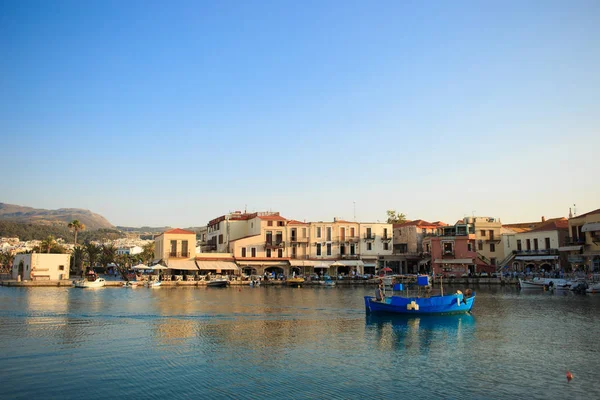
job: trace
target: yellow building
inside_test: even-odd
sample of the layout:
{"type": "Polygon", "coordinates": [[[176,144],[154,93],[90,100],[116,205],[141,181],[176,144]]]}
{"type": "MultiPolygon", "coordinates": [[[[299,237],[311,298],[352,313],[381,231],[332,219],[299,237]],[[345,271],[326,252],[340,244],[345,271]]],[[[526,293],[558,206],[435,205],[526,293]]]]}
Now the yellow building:
{"type": "Polygon", "coordinates": [[[569,234],[566,245],[560,249],[568,254],[568,261],[572,268],[577,269],[583,269],[590,272],[600,272],[600,209],[598,209],[579,216],[569,218],[568,222],[569,234]]]}

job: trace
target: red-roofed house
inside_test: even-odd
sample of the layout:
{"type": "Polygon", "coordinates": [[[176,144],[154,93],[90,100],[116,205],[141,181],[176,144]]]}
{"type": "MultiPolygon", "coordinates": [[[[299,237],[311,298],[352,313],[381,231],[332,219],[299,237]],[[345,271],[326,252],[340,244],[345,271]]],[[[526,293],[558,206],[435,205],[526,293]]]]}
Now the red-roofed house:
{"type": "Polygon", "coordinates": [[[447,225],[441,222],[432,223],[419,219],[415,220],[393,225],[393,255],[386,258],[387,264],[395,273],[402,274],[410,274],[423,273],[427,272],[427,265],[428,255],[423,255],[424,251],[422,243],[424,237],[428,235],[433,235],[437,233],[439,227],[447,225]]]}

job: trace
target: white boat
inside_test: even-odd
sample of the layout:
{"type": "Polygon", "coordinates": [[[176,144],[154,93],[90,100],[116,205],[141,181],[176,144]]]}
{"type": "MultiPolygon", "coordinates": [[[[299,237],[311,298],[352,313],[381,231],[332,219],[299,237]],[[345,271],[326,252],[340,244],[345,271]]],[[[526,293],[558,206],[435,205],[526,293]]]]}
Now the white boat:
{"type": "Polygon", "coordinates": [[[123,287],[126,288],[133,288],[138,286],[138,282],[132,281],[126,281],[128,282],[123,282],[123,287]]]}
{"type": "Polygon", "coordinates": [[[209,287],[226,287],[229,283],[229,282],[226,278],[218,277],[214,277],[216,278],[211,278],[207,283],[206,285],[209,287]]]}
{"type": "Polygon", "coordinates": [[[161,281],[153,281],[151,282],[147,282],[146,285],[147,287],[152,288],[157,288],[161,287],[161,281]]]}
{"type": "Polygon", "coordinates": [[[92,281],[89,280],[84,278],[74,282],[74,287],[79,288],[95,288],[104,287],[105,285],[105,279],[101,278],[98,278],[92,281]]]}
{"type": "Polygon", "coordinates": [[[586,289],[586,293],[595,294],[599,294],[600,292],[600,283],[596,283],[592,284],[586,289]]]}
{"type": "Polygon", "coordinates": [[[570,287],[570,282],[564,279],[556,278],[541,278],[537,277],[532,280],[527,280],[519,279],[519,284],[522,289],[542,289],[546,288],[551,289],[568,290],[570,287]]]}

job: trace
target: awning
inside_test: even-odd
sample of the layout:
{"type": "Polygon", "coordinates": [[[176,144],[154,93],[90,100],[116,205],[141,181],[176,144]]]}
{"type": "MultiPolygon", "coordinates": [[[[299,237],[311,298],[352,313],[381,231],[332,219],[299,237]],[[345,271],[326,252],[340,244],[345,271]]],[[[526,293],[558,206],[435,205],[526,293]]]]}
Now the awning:
{"type": "Polygon", "coordinates": [[[514,258],[517,260],[529,261],[528,260],[532,261],[539,260],[557,260],[558,258],[558,256],[518,256],[514,258]]]}
{"type": "Polygon", "coordinates": [[[376,263],[364,263],[364,267],[374,268],[376,267],[376,263]]]}
{"type": "Polygon", "coordinates": [[[581,232],[593,232],[600,231],[600,222],[596,222],[598,223],[587,223],[583,225],[581,232]]]}
{"type": "Polygon", "coordinates": [[[559,251],[576,251],[581,250],[582,246],[580,245],[577,245],[573,246],[567,246],[559,247],[559,251]]]}
{"type": "Polygon", "coordinates": [[[290,264],[286,261],[249,261],[239,260],[238,259],[237,264],[241,266],[258,266],[273,267],[271,266],[283,267],[287,266],[290,264]]]}
{"type": "Polygon", "coordinates": [[[337,260],[339,261],[334,262],[338,264],[338,266],[347,266],[352,267],[359,266],[364,266],[364,264],[362,260],[337,260]]]}
{"type": "Polygon", "coordinates": [[[418,264],[420,265],[424,265],[430,262],[432,260],[430,259],[422,259],[424,260],[420,260],[418,264]]]}
{"type": "Polygon", "coordinates": [[[473,260],[471,259],[437,259],[436,258],[435,263],[440,264],[473,264],[473,260]]]}
{"type": "Polygon", "coordinates": [[[234,263],[229,261],[198,261],[197,259],[196,264],[198,265],[198,269],[203,270],[215,270],[219,271],[226,270],[232,270],[237,271],[241,269],[234,263]]]}
{"type": "Polygon", "coordinates": [[[168,260],[164,260],[168,268],[173,269],[180,270],[197,271],[198,269],[194,260],[174,260],[166,259],[168,260]]]}
{"type": "Polygon", "coordinates": [[[317,261],[315,265],[314,264],[314,268],[317,268],[328,269],[333,262],[334,261],[317,261]]]}
{"type": "Polygon", "coordinates": [[[291,266],[313,266],[317,265],[321,263],[321,261],[309,260],[299,260],[295,259],[289,261],[291,266]]]}

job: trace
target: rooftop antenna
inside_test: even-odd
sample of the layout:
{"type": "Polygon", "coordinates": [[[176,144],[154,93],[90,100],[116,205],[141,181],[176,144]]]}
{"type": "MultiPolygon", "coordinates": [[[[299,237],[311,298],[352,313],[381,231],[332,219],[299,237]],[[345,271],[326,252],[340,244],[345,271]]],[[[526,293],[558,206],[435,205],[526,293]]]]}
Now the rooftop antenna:
{"type": "Polygon", "coordinates": [[[573,214],[576,218],[577,214],[576,209],[576,204],[573,204],[573,214]]]}

